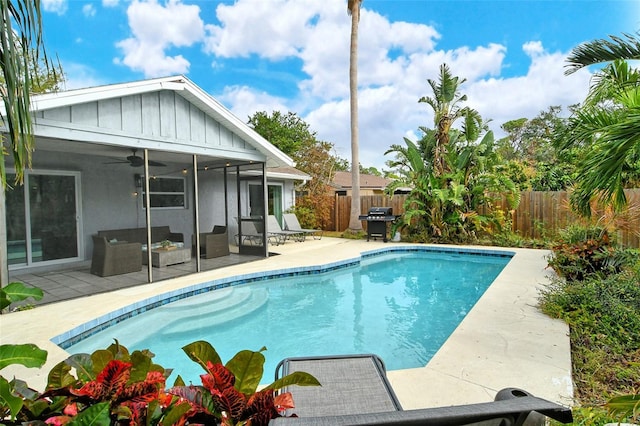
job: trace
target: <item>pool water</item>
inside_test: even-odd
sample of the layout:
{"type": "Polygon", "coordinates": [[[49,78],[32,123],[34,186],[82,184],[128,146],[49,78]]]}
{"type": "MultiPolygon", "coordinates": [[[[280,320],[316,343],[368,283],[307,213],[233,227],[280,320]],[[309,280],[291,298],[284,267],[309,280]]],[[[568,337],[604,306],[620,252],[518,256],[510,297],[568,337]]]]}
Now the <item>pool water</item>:
{"type": "Polygon", "coordinates": [[[511,257],[422,251],[401,251],[363,258],[359,264],[327,272],[278,278],[232,286],[187,298],[147,311],[92,335],[66,349],[71,353],[89,353],[108,346],[116,339],[130,350],[148,349],[156,355],[154,361],[166,368],[172,368],[188,382],[199,384],[200,367],[188,358],[181,347],[196,340],[206,340],[214,346],[224,362],[243,349],[260,350],[263,346],[267,347],[264,380],[268,383],[277,363],[284,357],[358,353],[375,353],[385,361],[388,370],[413,368],[426,365],[509,261],[511,257]]]}

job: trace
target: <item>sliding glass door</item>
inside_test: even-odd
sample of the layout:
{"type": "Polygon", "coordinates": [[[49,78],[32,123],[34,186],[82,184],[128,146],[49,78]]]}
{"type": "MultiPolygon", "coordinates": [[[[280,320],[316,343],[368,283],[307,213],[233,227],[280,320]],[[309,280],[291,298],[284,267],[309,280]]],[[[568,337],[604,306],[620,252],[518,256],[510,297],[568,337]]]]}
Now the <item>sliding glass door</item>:
{"type": "MultiPolygon", "coordinates": [[[[78,259],[80,252],[79,225],[80,218],[79,209],[79,173],[67,172],[29,172],[25,173],[25,185],[6,191],[8,265],[29,265],[45,262],[56,262],[65,259],[78,259]]],[[[7,179],[12,179],[11,174],[7,179]]]]}

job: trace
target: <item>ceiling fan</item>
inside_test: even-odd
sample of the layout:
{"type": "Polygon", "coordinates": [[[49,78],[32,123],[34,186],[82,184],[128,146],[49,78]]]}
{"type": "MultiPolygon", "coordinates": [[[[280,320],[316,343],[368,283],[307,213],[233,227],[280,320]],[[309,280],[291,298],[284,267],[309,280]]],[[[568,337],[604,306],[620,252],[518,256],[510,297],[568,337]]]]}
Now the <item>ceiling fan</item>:
{"type": "MultiPolygon", "coordinates": [[[[107,163],[105,164],[111,164],[128,163],[132,167],[140,167],[144,165],[144,158],[136,155],[137,149],[132,149],[132,155],[127,156],[125,160],[118,161],[107,163]]],[[[164,163],[149,160],[149,166],[163,167],[166,166],[164,163]]]]}

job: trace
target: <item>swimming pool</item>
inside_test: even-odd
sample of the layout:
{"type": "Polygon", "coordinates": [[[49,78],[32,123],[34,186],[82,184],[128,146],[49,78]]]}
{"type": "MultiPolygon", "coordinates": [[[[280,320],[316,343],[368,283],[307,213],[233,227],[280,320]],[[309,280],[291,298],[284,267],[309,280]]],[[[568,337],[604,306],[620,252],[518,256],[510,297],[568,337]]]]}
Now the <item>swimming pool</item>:
{"type": "Polygon", "coordinates": [[[180,349],[185,344],[201,339],[211,342],[225,361],[241,349],[259,350],[263,346],[267,346],[265,372],[273,371],[277,362],[287,356],[368,352],[378,353],[385,361],[389,370],[424,366],[440,347],[506,264],[513,253],[503,251],[459,250],[425,249],[383,250],[364,254],[361,258],[323,267],[277,273],[276,281],[263,275],[220,283],[205,283],[182,293],[201,292],[197,296],[166,304],[170,300],[180,298],[174,294],[139,308],[134,320],[121,321],[121,317],[111,317],[110,322],[119,324],[107,328],[104,323],[73,337],[59,335],[57,343],[72,353],[89,352],[108,346],[116,338],[131,350],[148,348],[156,354],[156,362],[190,380],[196,380],[201,371],[180,349]]]}

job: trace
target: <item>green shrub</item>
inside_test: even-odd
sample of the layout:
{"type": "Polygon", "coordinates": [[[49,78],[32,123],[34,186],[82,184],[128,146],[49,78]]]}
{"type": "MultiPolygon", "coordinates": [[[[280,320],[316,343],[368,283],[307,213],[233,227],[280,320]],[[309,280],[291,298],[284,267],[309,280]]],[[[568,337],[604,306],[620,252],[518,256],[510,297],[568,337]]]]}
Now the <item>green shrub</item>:
{"type": "Polygon", "coordinates": [[[549,266],[553,268],[558,275],[569,281],[581,281],[591,274],[596,274],[602,277],[620,272],[621,266],[628,263],[631,256],[630,251],[617,249],[605,228],[594,227],[570,226],[561,232],[559,241],[552,249],[552,253],[548,259],[549,266]]]}
{"type": "Polygon", "coordinates": [[[541,309],[550,316],[563,319],[570,326],[571,334],[573,376],[576,387],[576,396],[581,403],[589,405],[597,405],[620,393],[636,394],[640,376],[640,269],[637,263],[627,265],[623,272],[609,275],[603,278],[596,274],[587,276],[583,281],[566,281],[559,278],[555,279],[549,287],[542,292],[541,301],[541,309]]]}

